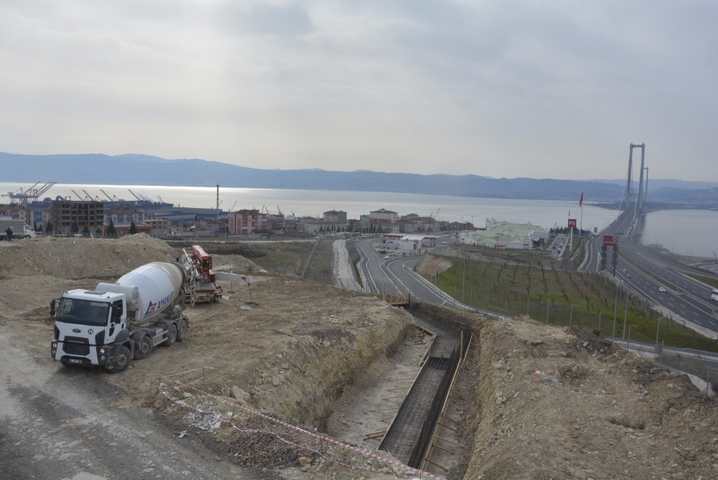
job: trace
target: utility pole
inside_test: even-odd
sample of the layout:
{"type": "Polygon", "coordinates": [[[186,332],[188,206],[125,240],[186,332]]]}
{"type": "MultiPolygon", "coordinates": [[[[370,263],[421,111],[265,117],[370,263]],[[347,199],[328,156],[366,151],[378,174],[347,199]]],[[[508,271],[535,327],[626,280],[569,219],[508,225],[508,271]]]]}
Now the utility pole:
{"type": "Polygon", "coordinates": [[[467,257],[468,256],[464,256],[464,260],[462,278],[462,302],[466,302],[465,291],[466,277],[467,257]]]}
{"type": "Polygon", "coordinates": [[[625,291],[624,317],[623,333],[623,337],[624,341],[626,339],[627,327],[628,304],[628,291],[625,291]]]}
{"type": "MultiPolygon", "coordinates": [[[[613,320],[612,337],[615,337],[616,333],[617,308],[618,295],[619,291],[617,287],[616,286],[615,293],[614,303],[613,320]]],[[[615,271],[614,274],[615,276],[615,271]]]]}
{"type": "Polygon", "coordinates": [[[217,216],[219,216],[220,208],[220,203],[219,194],[220,186],[218,183],[216,186],[216,204],[217,216]]]}

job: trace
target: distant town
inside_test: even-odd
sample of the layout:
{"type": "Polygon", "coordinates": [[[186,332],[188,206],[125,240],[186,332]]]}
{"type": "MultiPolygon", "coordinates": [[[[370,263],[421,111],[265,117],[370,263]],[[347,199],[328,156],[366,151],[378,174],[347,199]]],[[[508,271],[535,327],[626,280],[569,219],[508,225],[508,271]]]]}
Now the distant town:
{"type": "Polygon", "coordinates": [[[434,233],[475,229],[472,223],[443,221],[413,213],[402,214],[384,208],[368,212],[357,218],[348,218],[347,212],[342,210],[327,210],[319,217],[286,215],[279,210],[244,208],[228,211],[217,208],[180,207],[170,203],[152,200],[128,189],[128,200],[99,191],[106,197],[103,201],[86,191],[73,191],[76,197],[50,196],[39,198],[51,189],[51,184],[36,184],[24,190],[8,193],[12,203],[0,204],[0,218],[3,222],[3,233],[10,229],[15,237],[39,234],[59,236],[115,237],[133,233],[145,233],[159,238],[170,239],[209,237],[240,237],[250,239],[283,236],[291,238],[343,232],[372,233],[434,233]]]}

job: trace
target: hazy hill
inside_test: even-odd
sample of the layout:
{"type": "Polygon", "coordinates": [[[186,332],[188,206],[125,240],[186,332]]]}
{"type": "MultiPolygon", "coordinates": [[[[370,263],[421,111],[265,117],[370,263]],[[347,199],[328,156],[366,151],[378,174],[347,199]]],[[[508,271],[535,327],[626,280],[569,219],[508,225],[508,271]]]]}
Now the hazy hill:
{"type": "MultiPolygon", "coordinates": [[[[210,186],[217,184],[236,187],[371,191],[508,198],[577,200],[583,191],[587,201],[610,201],[620,199],[625,188],[618,182],[517,178],[496,178],[471,175],[427,175],[365,171],[330,171],[313,169],[281,170],[257,169],[199,159],[164,159],[159,157],[132,154],[111,156],[102,154],[29,155],[0,153],[0,181],[15,182],[55,181],[60,183],[178,185],[210,186]]],[[[671,197],[680,196],[680,190],[673,189],[671,197]]]]}

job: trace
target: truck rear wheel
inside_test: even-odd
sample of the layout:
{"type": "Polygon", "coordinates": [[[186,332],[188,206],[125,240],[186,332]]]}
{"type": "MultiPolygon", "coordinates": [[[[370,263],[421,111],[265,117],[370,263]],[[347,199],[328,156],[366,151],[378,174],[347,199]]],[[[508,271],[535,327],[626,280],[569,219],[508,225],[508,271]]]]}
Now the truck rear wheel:
{"type": "Polygon", "coordinates": [[[186,335],[188,327],[188,323],[184,317],[183,317],[178,320],[177,325],[177,336],[176,340],[180,342],[183,341],[186,335]]]}
{"type": "Polygon", "coordinates": [[[130,350],[124,345],[118,345],[113,348],[108,365],[107,370],[112,373],[116,373],[124,371],[128,367],[130,360],[130,350]]]}
{"type": "Polygon", "coordinates": [[[153,346],[151,338],[147,335],[142,335],[136,342],[135,346],[134,359],[142,359],[147,357],[151,351],[153,346]]]}
{"type": "Polygon", "coordinates": [[[176,324],[171,322],[168,326],[167,331],[167,345],[171,345],[175,343],[177,341],[178,335],[178,329],[176,324]]]}

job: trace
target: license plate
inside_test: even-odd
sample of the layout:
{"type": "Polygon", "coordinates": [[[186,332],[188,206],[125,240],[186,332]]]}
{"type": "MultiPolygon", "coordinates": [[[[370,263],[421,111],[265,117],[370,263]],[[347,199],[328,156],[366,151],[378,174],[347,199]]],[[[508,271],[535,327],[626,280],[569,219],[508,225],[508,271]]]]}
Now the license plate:
{"type": "Polygon", "coordinates": [[[74,358],[70,358],[69,360],[68,358],[68,362],[72,364],[82,364],[82,360],[74,358]]]}

